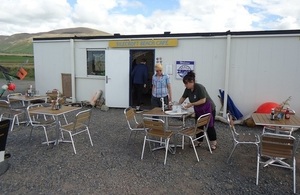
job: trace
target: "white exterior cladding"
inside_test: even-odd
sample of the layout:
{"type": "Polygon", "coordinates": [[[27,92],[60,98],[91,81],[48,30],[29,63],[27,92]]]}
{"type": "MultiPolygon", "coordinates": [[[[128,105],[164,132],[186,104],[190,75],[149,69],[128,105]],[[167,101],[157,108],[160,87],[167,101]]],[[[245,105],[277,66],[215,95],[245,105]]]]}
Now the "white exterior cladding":
{"type": "MultiPolygon", "coordinates": [[[[173,100],[179,100],[184,90],[184,86],[181,80],[176,79],[176,61],[194,61],[197,82],[202,83],[206,88],[217,106],[217,112],[221,106],[218,96],[219,95],[218,88],[226,89],[236,105],[245,116],[255,111],[259,105],[265,102],[271,101],[280,103],[290,96],[293,96],[289,106],[300,113],[300,92],[299,88],[300,62],[300,34],[297,30],[297,33],[281,34],[266,33],[262,35],[236,35],[232,34],[228,36],[177,36],[167,37],[162,35],[163,40],[169,38],[178,40],[178,47],[166,47],[146,48],[149,49],[155,49],[155,57],[162,57],[165,71],[168,65],[172,65],[172,74],[170,76],[173,94],[173,100]],[[226,72],[226,61],[228,68],[226,72]]],[[[105,77],[97,76],[87,76],[86,65],[86,49],[97,48],[116,50],[108,47],[109,40],[129,40],[121,36],[110,39],[78,39],[36,39],[33,41],[34,47],[35,73],[36,87],[42,94],[50,89],[57,88],[62,90],[61,77],[61,73],[71,73],[74,69],[75,81],[74,93],[77,101],[86,100],[90,100],[94,93],[100,89],[105,92],[105,77]],[[72,63],[74,55],[74,68],[72,63]]],[[[144,49],[142,48],[116,48],[117,50],[144,49]]],[[[143,37],[143,39],[153,39],[150,34],[147,38],[143,37]]],[[[121,74],[129,74],[129,72],[122,72],[121,74]]]]}

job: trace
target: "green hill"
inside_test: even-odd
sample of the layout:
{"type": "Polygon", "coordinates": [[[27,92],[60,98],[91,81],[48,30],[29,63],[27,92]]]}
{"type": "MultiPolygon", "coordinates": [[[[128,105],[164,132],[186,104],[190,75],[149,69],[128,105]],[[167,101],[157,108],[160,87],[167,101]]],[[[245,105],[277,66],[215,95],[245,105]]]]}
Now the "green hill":
{"type": "Polygon", "coordinates": [[[0,36],[0,53],[17,54],[31,54],[33,53],[32,40],[32,36],[31,34],[23,33],[21,34],[17,34],[9,36],[0,36]]]}
{"type": "Polygon", "coordinates": [[[33,47],[32,40],[33,38],[46,37],[59,37],[80,36],[96,36],[111,35],[111,34],[101,31],[93,29],[81,27],[77,27],[79,28],[73,28],[59,29],[47,32],[33,33],[34,34],[26,33],[22,33],[16,34],[9,36],[0,35],[0,55],[10,54],[11,55],[17,54],[20,55],[33,55],[33,47]]]}
{"type": "MultiPolygon", "coordinates": [[[[33,38],[54,37],[69,37],[78,36],[76,37],[85,36],[100,36],[111,35],[105,32],[93,29],[81,27],[77,28],[73,28],[59,29],[47,32],[33,33],[34,34],[26,33],[22,33],[16,34],[9,36],[0,35],[0,65],[8,69],[10,73],[14,75],[19,70],[20,66],[24,66],[28,73],[25,79],[34,79],[33,44],[32,42],[33,38]]],[[[4,77],[0,74],[0,79],[4,77]]]]}

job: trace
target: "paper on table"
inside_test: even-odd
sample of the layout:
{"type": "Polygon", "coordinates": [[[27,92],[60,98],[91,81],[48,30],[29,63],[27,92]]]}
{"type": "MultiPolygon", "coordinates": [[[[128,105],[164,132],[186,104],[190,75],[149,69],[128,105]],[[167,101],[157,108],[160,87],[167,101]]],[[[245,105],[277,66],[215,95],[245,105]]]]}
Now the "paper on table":
{"type": "Polygon", "coordinates": [[[186,114],[189,112],[185,111],[178,112],[171,110],[169,111],[165,111],[166,114],[173,115],[179,115],[186,114]]]}

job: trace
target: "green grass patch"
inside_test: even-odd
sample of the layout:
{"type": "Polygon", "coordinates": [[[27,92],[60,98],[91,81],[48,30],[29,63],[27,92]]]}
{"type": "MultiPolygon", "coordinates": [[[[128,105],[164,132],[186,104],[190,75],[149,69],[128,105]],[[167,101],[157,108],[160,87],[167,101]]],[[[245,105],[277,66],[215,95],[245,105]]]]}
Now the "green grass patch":
{"type": "MultiPolygon", "coordinates": [[[[25,76],[25,80],[33,80],[34,78],[34,67],[33,63],[34,61],[33,56],[11,55],[0,55],[0,65],[8,69],[10,75],[16,75],[20,67],[23,65],[24,68],[27,72],[28,73],[26,77],[25,76]],[[25,63],[28,59],[28,63],[26,65],[25,63]]],[[[2,73],[0,73],[0,79],[4,79],[4,77],[2,73]]]]}
{"type": "MultiPolygon", "coordinates": [[[[35,76],[34,78],[34,67],[24,67],[24,68],[27,72],[27,76],[23,79],[26,80],[34,80],[35,76]]],[[[5,67],[9,70],[9,74],[14,75],[12,76],[16,76],[19,69],[19,67],[5,67]]],[[[1,72],[0,75],[0,79],[5,79],[5,78],[1,72]]],[[[13,78],[14,80],[18,78],[13,78]]]]}
{"type": "Polygon", "coordinates": [[[24,63],[28,60],[28,62],[29,64],[33,64],[34,61],[33,56],[29,56],[13,55],[0,55],[0,64],[13,63],[19,64],[20,65],[24,63]]]}

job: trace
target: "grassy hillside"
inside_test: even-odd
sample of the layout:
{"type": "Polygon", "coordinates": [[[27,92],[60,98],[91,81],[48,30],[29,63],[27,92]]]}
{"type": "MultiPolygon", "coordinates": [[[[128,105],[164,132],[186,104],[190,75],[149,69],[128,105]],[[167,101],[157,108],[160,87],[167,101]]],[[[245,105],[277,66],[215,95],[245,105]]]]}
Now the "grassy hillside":
{"type": "MultiPolygon", "coordinates": [[[[23,33],[15,34],[10,36],[6,36],[0,35],[0,65],[8,69],[11,74],[15,75],[19,68],[23,65],[28,73],[26,79],[34,79],[34,65],[33,48],[33,44],[32,42],[33,38],[48,37],[65,37],[78,36],[76,37],[85,36],[96,36],[111,35],[105,32],[93,29],[87,28],[79,27],[77,28],[72,28],[60,29],[47,32],[33,33],[35,34],[23,33]],[[25,64],[26,60],[29,62],[25,64]]],[[[3,76],[0,72],[0,78],[3,78],[3,76]]]]}
{"type": "Polygon", "coordinates": [[[24,55],[25,56],[19,55],[7,55],[3,54],[1,55],[0,53],[0,65],[7,64],[13,64],[15,65],[22,64],[28,60],[28,64],[33,64],[33,57],[32,55],[28,56],[24,55]]]}
{"type": "Polygon", "coordinates": [[[32,40],[33,38],[44,37],[66,37],[75,36],[75,35],[79,37],[82,36],[97,36],[110,35],[110,34],[105,32],[93,29],[87,28],[80,27],[76,28],[70,28],[54,30],[53,31],[36,33],[31,34],[27,33],[23,33],[15,34],[10,36],[6,36],[0,35],[0,53],[7,54],[33,54],[33,47],[32,40]]]}
{"type": "MultiPolygon", "coordinates": [[[[34,79],[34,71],[33,58],[32,54],[31,56],[11,55],[0,55],[0,65],[8,69],[9,73],[15,76],[21,66],[22,67],[28,72],[28,73],[26,77],[25,78],[26,80],[30,80],[34,79]]],[[[0,79],[4,79],[3,74],[0,74],[0,79]]]]}

